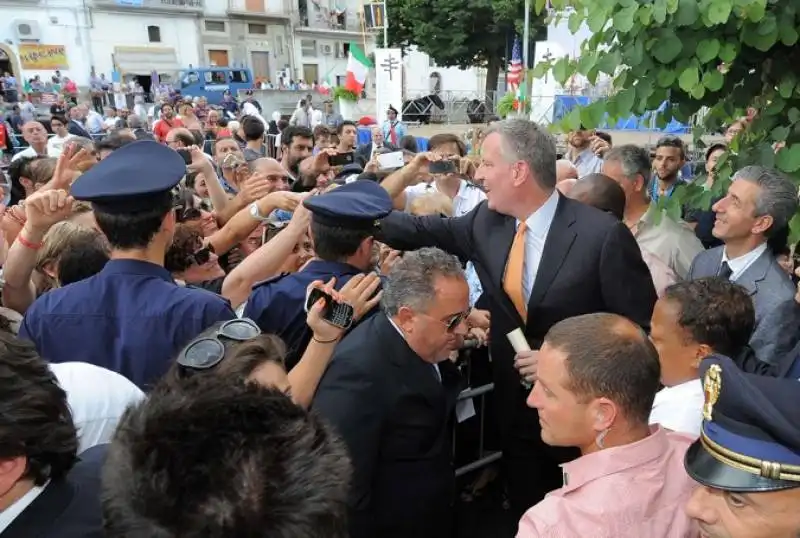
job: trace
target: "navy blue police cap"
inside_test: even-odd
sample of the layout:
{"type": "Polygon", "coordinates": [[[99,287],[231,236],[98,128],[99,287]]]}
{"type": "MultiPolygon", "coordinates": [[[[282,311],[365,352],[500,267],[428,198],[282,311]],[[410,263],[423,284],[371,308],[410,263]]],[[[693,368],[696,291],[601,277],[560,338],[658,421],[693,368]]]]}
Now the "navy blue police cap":
{"type": "Polygon", "coordinates": [[[705,396],[703,411],[703,423],[700,437],[688,450],[685,459],[686,470],[693,479],[703,485],[727,491],[740,492],[755,492],[774,491],[800,487],[800,382],[794,379],[767,377],[742,372],[732,360],[723,356],[714,355],[702,361],[700,370],[705,396]]]}
{"type": "Polygon", "coordinates": [[[100,211],[113,214],[134,213],[152,208],[154,201],[172,190],[186,174],[186,163],[178,153],[166,146],[151,140],[142,140],[127,144],[115,151],[80,176],[71,186],[71,194],[75,199],[89,201],[100,211]]]}
{"type": "Polygon", "coordinates": [[[359,230],[371,230],[377,228],[380,219],[388,215],[392,210],[393,204],[390,196],[386,190],[374,181],[364,180],[357,180],[317,196],[312,196],[305,199],[304,204],[312,213],[312,219],[322,225],[340,227],[359,230]]]}

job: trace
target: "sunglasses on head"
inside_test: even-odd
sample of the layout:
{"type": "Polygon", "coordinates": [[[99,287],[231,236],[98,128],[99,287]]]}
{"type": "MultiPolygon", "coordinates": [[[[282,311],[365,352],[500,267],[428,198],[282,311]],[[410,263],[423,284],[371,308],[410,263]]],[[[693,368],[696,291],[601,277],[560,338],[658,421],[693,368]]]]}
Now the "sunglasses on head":
{"type": "Polygon", "coordinates": [[[208,370],[217,366],[224,358],[226,349],[223,340],[245,342],[256,338],[261,335],[261,331],[255,322],[247,318],[229,320],[224,323],[211,335],[197,338],[190,342],[181,352],[178,357],[177,362],[183,372],[208,370]]]}
{"type": "Polygon", "coordinates": [[[211,253],[212,252],[210,247],[204,247],[192,253],[189,257],[191,261],[198,265],[204,265],[210,261],[211,253]]]}

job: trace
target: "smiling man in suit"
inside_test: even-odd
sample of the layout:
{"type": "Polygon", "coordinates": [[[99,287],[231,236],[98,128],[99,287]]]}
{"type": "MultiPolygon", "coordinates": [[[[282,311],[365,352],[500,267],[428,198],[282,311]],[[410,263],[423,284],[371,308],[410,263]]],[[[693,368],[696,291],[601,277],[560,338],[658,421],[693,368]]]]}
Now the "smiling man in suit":
{"type": "Polygon", "coordinates": [[[557,322],[573,316],[598,312],[621,314],[647,329],[656,298],[653,282],[631,232],[614,216],[562,196],[556,190],[556,149],[553,137],[534,123],[519,118],[495,123],[490,127],[482,147],[482,163],[475,177],[483,182],[488,200],[465,215],[457,218],[415,217],[396,211],[382,220],[381,239],[392,247],[405,250],[434,245],[474,264],[488,299],[493,335],[490,346],[495,386],[497,417],[503,441],[503,456],[513,512],[518,516],[541,500],[546,493],[563,485],[559,464],[578,456],[574,450],[548,447],[541,440],[538,413],[524,404],[530,388],[520,381],[536,381],[536,351],[516,355],[504,335],[521,327],[532,349],[538,350],[547,331],[557,322]]]}
{"type": "Polygon", "coordinates": [[[451,534],[452,508],[455,491],[455,478],[452,463],[452,432],[450,428],[457,397],[463,386],[457,368],[449,359],[450,353],[461,347],[466,331],[466,318],[469,312],[469,290],[463,270],[455,257],[438,249],[427,248],[406,254],[394,264],[385,283],[381,312],[358,325],[337,347],[314,397],[312,408],[329,422],[345,441],[354,465],[349,504],[350,538],[449,538],[451,534]]]}
{"type": "Polygon", "coordinates": [[[770,364],[779,364],[798,342],[797,328],[800,324],[800,307],[794,300],[795,288],[790,278],[780,266],[767,243],[769,238],[786,227],[798,208],[797,188],[792,182],[777,171],[758,166],[746,166],[736,173],[725,197],[713,205],[712,210],[717,212],[712,234],[723,241],[724,245],[702,252],[695,257],[687,279],[694,279],[716,275],[741,285],[750,292],[755,305],[756,325],[750,344],[759,359],[770,364]]]}

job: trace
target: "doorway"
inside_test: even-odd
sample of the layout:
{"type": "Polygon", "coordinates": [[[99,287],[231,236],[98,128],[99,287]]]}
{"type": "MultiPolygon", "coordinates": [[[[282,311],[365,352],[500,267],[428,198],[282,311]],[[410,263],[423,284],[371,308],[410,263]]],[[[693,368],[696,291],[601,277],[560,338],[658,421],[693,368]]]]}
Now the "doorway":
{"type": "Polygon", "coordinates": [[[303,64],[303,81],[308,84],[310,84],[314,82],[318,82],[318,64],[303,64]]]}
{"type": "Polygon", "coordinates": [[[211,66],[222,67],[228,67],[229,65],[228,50],[208,50],[208,54],[209,62],[211,66]]]}
{"type": "MultiPolygon", "coordinates": [[[[14,76],[17,81],[18,88],[22,86],[23,80],[21,67],[18,59],[14,53],[7,45],[0,43],[0,77],[7,72],[14,76]]],[[[13,102],[18,102],[19,95],[17,91],[10,91],[0,96],[0,101],[13,102]]]]}
{"type": "Polygon", "coordinates": [[[268,81],[271,79],[269,65],[269,53],[264,51],[251,51],[251,63],[253,75],[256,80],[263,80],[268,81]]]}

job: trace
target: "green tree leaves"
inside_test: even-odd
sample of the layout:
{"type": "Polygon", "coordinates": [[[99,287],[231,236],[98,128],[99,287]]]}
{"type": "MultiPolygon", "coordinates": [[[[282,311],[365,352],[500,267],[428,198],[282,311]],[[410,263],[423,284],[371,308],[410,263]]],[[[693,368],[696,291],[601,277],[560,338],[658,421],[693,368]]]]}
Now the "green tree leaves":
{"type": "MultiPolygon", "coordinates": [[[[599,125],[608,117],[610,121],[655,110],[665,101],[669,105],[655,116],[655,123],[663,128],[671,119],[695,124],[694,133],[696,148],[720,138],[727,125],[755,110],[746,130],[731,143],[730,152],[719,168],[713,194],[724,192],[734,171],[749,163],[778,168],[800,185],[800,0],[569,0],[575,11],[569,15],[571,29],[577,29],[585,22],[596,34],[583,46],[578,59],[561,59],[553,69],[558,80],[566,81],[579,72],[591,81],[602,72],[614,77],[610,98],[570,112],[562,128],[599,125]]],[[[676,212],[684,202],[707,207],[712,195],[701,188],[686,188],[667,202],[669,211],[676,212]]],[[[791,240],[800,240],[800,215],[791,222],[791,240]]],[[[567,0],[553,0],[556,7],[565,7],[567,0]]]]}

